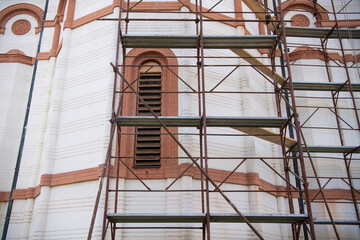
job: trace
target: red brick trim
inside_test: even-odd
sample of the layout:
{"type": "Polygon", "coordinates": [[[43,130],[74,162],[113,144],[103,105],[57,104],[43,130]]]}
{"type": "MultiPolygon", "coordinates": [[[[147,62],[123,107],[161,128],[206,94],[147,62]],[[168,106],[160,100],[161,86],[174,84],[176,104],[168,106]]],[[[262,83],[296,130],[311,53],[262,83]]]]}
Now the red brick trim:
{"type": "Polygon", "coordinates": [[[5,30],[5,26],[8,21],[8,20],[17,15],[22,14],[26,14],[34,17],[39,25],[35,28],[35,32],[38,33],[41,31],[41,23],[43,16],[43,10],[40,8],[34,5],[25,3],[21,3],[19,4],[12,5],[4,9],[0,12],[0,34],[4,34],[5,30]]]}
{"type": "MultiPolygon", "coordinates": [[[[289,54],[290,60],[291,62],[296,61],[300,59],[316,59],[324,61],[325,60],[322,51],[313,49],[309,47],[305,46],[296,49],[292,52],[289,54]]],[[[338,53],[332,52],[333,53],[328,53],[328,55],[331,59],[339,61],[343,64],[344,64],[343,56],[338,53]]],[[[346,62],[355,62],[355,61],[359,62],[360,58],[360,54],[359,54],[355,56],[351,54],[346,54],[345,56],[346,62]]]]}
{"type": "MultiPolygon", "coordinates": [[[[346,200],[352,200],[351,190],[341,189],[323,189],[324,194],[327,200],[337,200],[341,199],[346,200]]],[[[323,200],[323,198],[322,196],[317,189],[312,189],[310,190],[309,191],[309,195],[310,199],[313,199],[316,195],[318,196],[314,199],[317,200],[323,200]]],[[[360,200],[360,194],[355,191],[355,196],[356,200],[360,200]]]]}
{"type": "Polygon", "coordinates": [[[40,185],[41,186],[51,186],[51,187],[69,184],[84,182],[88,181],[97,180],[101,174],[102,165],[98,166],[100,167],[97,167],[86,169],[75,171],[56,174],[45,174],[41,176],[40,185]]]}
{"type": "Polygon", "coordinates": [[[291,19],[292,23],[291,21],[291,26],[300,27],[309,27],[310,25],[310,21],[308,17],[302,14],[298,14],[294,15],[291,19]]]}
{"type": "Polygon", "coordinates": [[[10,196],[10,192],[0,192],[0,202],[7,202],[8,201],[10,196]]]}
{"type": "Polygon", "coordinates": [[[65,29],[66,28],[71,28],[71,27],[73,23],[75,11],[75,8],[76,0],[69,0],[67,10],[66,20],[65,20],[63,28],[65,29]]]}
{"type": "Polygon", "coordinates": [[[242,0],[234,0],[235,17],[235,19],[237,19],[243,20],[244,19],[242,11],[243,11],[242,4],[242,0]]]}
{"type": "MultiPolygon", "coordinates": [[[[312,1],[308,0],[288,0],[282,3],[282,8],[284,11],[285,16],[289,11],[291,11],[301,9],[309,12],[313,14],[315,11],[315,9],[312,1]]],[[[317,8],[319,12],[320,12],[318,16],[320,21],[324,21],[329,20],[329,17],[327,13],[326,12],[328,11],[318,4],[317,3],[317,8]]]]}
{"type": "MultiPolygon", "coordinates": [[[[210,19],[215,20],[221,20],[219,19],[226,20],[221,22],[230,26],[236,27],[239,26],[244,26],[245,28],[245,22],[226,22],[227,19],[228,20],[234,20],[234,18],[228,16],[220,13],[215,13],[215,11],[211,11],[211,13],[205,13],[209,10],[205,8],[203,8],[203,16],[210,19]]],[[[196,11],[196,5],[191,3],[190,2],[189,7],[192,11],[196,11]]]]}
{"type": "MultiPolygon", "coordinates": [[[[126,67],[125,76],[130,82],[134,81],[138,76],[139,66],[145,62],[150,61],[156,62],[160,65],[169,65],[174,66],[178,65],[176,55],[169,49],[132,49],[127,55],[126,65],[127,64],[135,67],[126,67]]],[[[178,92],[178,79],[176,75],[178,74],[178,67],[169,67],[170,69],[163,67],[162,72],[162,90],[168,92],[178,92]]],[[[161,114],[164,116],[178,116],[178,95],[174,93],[162,95],[162,101],[163,105],[161,114]]],[[[162,157],[178,157],[178,145],[167,135],[161,135],[161,143],[162,147],[161,152],[162,157]]],[[[136,116],[136,96],[133,94],[124,94],[123,115],[128,116],[136,116]]],[[[121,156],[132,157],[134,153],[134,136],[127,136],[126,138],[122,138],[121,145],[121,156]]],[[[161,161],[161,168],[156,168],[148,169],[149,174],[153,176],[156,174],[160,177],[164,177],[167,171],[165,166],[177,166],[178,164],[177,159],[166,159],[166,161],[161,161]]],[[[125,133],[134,133],[134,127],[125,127],[121,130],[125,133]]],[[[133,166],[132,159],[125,159],[128,166],[133,166]]],[[[173,132],[177,132],[177,128],[175,127],[169,129],[173,132]]],[[[136,173],[140,171],[140,169],[133,169],[136,173]]],[[[124,176],[132,175],[129,171],[124,176]]],[[[164,129],[161,129],[162,133],[166,133],[164,129]]],[[[137,87],[137,82],[132,86],[137,87]]]]}
{"type": "MultiPolygon", "coordinates": [[[[69,28],[74,29],[81,26],[100,18],[113,13],[114,12],[114,8],[119,6],[120,0],[114,0],[113,4],[103,8],[79,18],[74,20],[75,0],[69,0],[68,15],[64,24],[64,28],[69,28]],[[71,8],[69,7],[71,3],[71,8]]],[[[183,6],[180,2],[176,1],[172,1],[168,2],[142,2],[134,7],[133,12],[146,10],[149,11],[171,11],[180,10],[183,6]]],[[[244,22],[239,23],[235,22],[226,22],[226,20],[234,20],[234,18],[228,16],[220,13],[216,13],[215,11],[210,11],[213,13],[205,13],[209,9],[203,8],[205,18],[206,17],[215,20],[220,19],[224,19],[223,23],[234,27],[239,26],[245,26],[244,22]]],[[[193,11],[195,11],[196,6],[188,1],[183,0],[183,4],[193,11]]],[[[241,19],[242,16],[238,14],[236,19],[241,19]]],[[[138,2],[131,2],[130,5],[131,6],[138,2]]],[[[237,4],[237,8],[239,7],[237,4]]],[[[125,9],[125,7],[122,8],[125,9]]]]}
{"type": "MultiPolygon", "coordinates": [[[[321,50],[316,50],[310,47],[306,46],[302,46],[297,48],[289,54],[290,60],[292,62],[302,59],[316,59],[324,61],[324,56],[321,50]]],[[[332,60],[336,60],[344,64],[343,57],[339,53],[331,52],[327,54],[332,60]]],[[[345,56],[346,62],[359,62],[360,60],[360,54],[359,54],[355,56],[351,54],[346,54],[345,56]]],[[[269,55],[270,54],[270,50],[266,49],[258,49],[258,50],[261,54],[265,54],[269,55]]],[[[279,57],[281,54],[279,49],[276,49],[276,57],[279,57]]]]}
{"type": "MultiPolygon", "coordinates": [[[[62,47],[62,42],[61,40],[59,44],[61,29],[60,21],[61,22],[62,22],[64,17],[64,13],[67,0],[61,0],[58,5],[58,7],[57,14],[52,22],[51,21],[51,26],[55,28],[53,38],[52,47],[49,52],[45,53],[39,53],[40,57],[38,56],[39,61],[40,60],[48,59],[51,57],[57,56],[59,53],[62,47]]],[[[69,7],[67,8],[71,8],[69,2],[69,7]]]]}
{"type": "MultiPolygon", "coordinates": [[[[282,3],[282,7],[284,11],[285,15],[290,11],[301,9],[310,12],[312,15],[315,11],[315,9],[312,1],[308,0],[289,0],[282,3]]],[[[317,4],[317,8],[320,13],[318,14],[321,27],[332,27],[336,24],[334,20],[330,20],[326,9],[321,6],[322,5],[317,4]]],[[[340,28],[355,28],[359,26],[360,26],[360,19],[352,19],[348,20],[338,20],[338,24],[340,28]]]]}
{"type": "MultiPolygon", "coordinates": [[[[23,199],[36,198],[40,194],[42,186],[49,186],[51,187],[84,182],[97,180],[101,175],[102,165],[98,166],[98,167],[81,170],[63,173],[55,174],[45,174],[41,176],[40,184],[36,188],[19,189],[15,189],[13,193],[13,199],[23,199]]],[[[7,202],[10,196],[10,192],[0,192],[0,202],[7,202]]]]}
{"type": "Polygon", "coordinates": [[[11,27],[13,33],[17,35],[23,35],[30,31],[31,27],[31,23],[28,20],[24,19],[19,19],[14,22],[11,27]]]}
{"type": "MultiPolygon", "coordinates": [[[[63,173],[55,174],[45,174],[41,176],[40,184],[34,188],[20,189],[14,190],[13,199],[24,199],[35,198],[40,194],[42,186],[49,186],[51,187],[97,180],[101,175],[103,165],[99,165],[98,167],[63,173]]],[[[270,191],[284,191],[286,187],[274,185],[260,178],[258,173],[242,173],[236,172],[225,182],[229,183],[243,185],[251,185],[258,186],[259,190],[270,191]]],[[[190,165],[188,164],[182,164],[180,165],[170,166],[168,165],[165,167],[166,171],[164,174],[158,174],[162,172],[158,169],[154,169],[158,171],[149,171],[149,169],[141,169],[137,172],[138,176],[145,180],[148,179],[158,179],[175,178],[190,165]]],[[[323,189],[325,195],[328,200],[352,200],[351,191],[346,189],[323,189]]],[[[214,169],[209,169],[209,174],[212,179],[217,182],[221,182],[230,173],[229,171],[214,169]]],[[[195,179],[200,179],[200,172],[197,168],[193,166],[183,176],[190,176],[195,179]]],[[[11,192],[0,192],[0,202],[7,202],[11,192]]],[[[137,179],[132,175],[125,171],[120,171],[120,176],[118,177],[129,179],[137,179]]],[[[310,199],[314,198],[319,191],[318,189],[309,189],[310,199]]],[[[274,196],[281,197],[286,197],[286,192],[269,192],[274,196]]],[[[116,174],[116,170],[114,166],[112,166],[110,176],[115,178],[116,174]]],[[[320,193],[315,200],[321,200],[323,199],[320,193]]],[[[360,194],[356,193],[355,196],[357,200],[360,200],[360,194]]],[[[293,197],[298,197],[298,194],[293,194],[293,197]]],[[[120,169],[125,169],[122,165],[120,169]]]]}
{"type": "Polygon", "coordinates": [[[113,13],[114,9],[117,6],[113,5],[109,5],[109,6],[103,8],[92,13],[86,15],[77,19],[72,21],[71,29],[74,29],[81,26],[93,21],[97,19],[113,13]]]}
{"type": "Polygon", "coordinates": [[[35,58],[25,55],[22,51],[15,49],[14,49],[4,54],[0,54],[0,63],[20,63],[28,65],[33,65],[35,62],[35,58]]]}
{"type": "Polygon", "coordinates": [[[37,56],[37,59],[40,60],[49,60],[51,56],[51,53],[49,52],[39,52],[37,56]]]}
{"type": "MultiPolygon", "coordinates": [[[[140,2],[142,3],[138,4],[137,3],[139,2],[135,1],[134,2],[130,2],[130,7],[132,7],[136,4],[137,4],[131,11],[173,11],[180,10],[183,6],[179,1],[159,2],[140,2]]],[[[189,6],[190,2],[188,1],[183,1],[183,3],[187,6],[189,6]]],[[[126,8],[124,5],[123,9],[126,10],[126,8]]]]}

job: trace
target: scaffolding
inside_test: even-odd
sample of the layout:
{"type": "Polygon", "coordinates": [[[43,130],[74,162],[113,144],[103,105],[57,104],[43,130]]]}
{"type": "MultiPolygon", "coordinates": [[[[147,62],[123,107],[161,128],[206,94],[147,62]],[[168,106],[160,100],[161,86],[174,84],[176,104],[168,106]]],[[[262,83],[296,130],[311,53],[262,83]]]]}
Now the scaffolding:
{"type": "MultiPolygon", "coordinates": [[[[212,10],[222,4],[221,0],[209,8],[204,8],[202,0],[190,1],[175,1],[178,10],[163,10],[160,5],[150,9],[145,1],[131,2],[127,0],[120,2],[118,18],[103,18],[98,21],[118,21],[118,40],[115,62],[110,64],[115,72],[113,94],[111,128],[108,150],[101,177],[88,237],[91,240],[102,193],[105,192],[105,198],[102,228],[102,240],[108,232],[114,240],[118,229],[199,229],[203,239],[211,239],[211,223],[245,223],[259,239],[264,239],[262,232],[257,229],[256,223],[289,224],[293,238],[316,239],[317,228],[322,225],[330,225],[337,239],[342,239],[338,228],[342,225],[360,225],[358,204],[359,192],[354,182],[360,179],[352,176],[351,164],[359,160],[360,146],[349,144],[345,139],[349,131],[359,135],[360,125],[357,104],[360,85],[352,71],[358,71],[356,53],[354,63],[350,67],[345,52],[358,50],[344,47],[343,40],[360,39],[360,29],[340,28],[337,15],[344,14],[344,7],[339,11],[331,0],[332,14],[334,21],[334,27],[322,27],[319,17],[322,10],[314,0],[314,15],[317,20],[317,27],[291,27],[285,18],[281,0],[261,3],[254,0],[242,0],[251,11],[231,12],[212,10]],[[197,97],[198,105],[198,116],[169,116],[159,115],[149,101],[139,92],[138,83],[143,75],[159,66],[148,64],[146,70],[135,78],[127,78],[127,69],[141,68],[143,64],[129,65],[129,50],[139,48],[193,49],[197,55],[176,55],[176,59],[193,59],[197,64],[160,65],[188,87],[186,91],[173,91],[161,90],[161,94],[185,94],[197,97]],[[146,179],[132,166],[135,156],[127,156],[121,150],[124,139],[136,136],[136,127],[161,127],[161,137],[166,136],[183,152],[183,156],[160,156],[162,162],[172,159],[189,161],[164,189],[153,189],[146,183],[146,179]],[[202,213],[124,213],[119,210],[119,194],[126,192],[167,193],[199,193],[200,203],[202,213]],[[207,114],[207,97],[212,94],[262,95],[273,96],[275,104],[274,116],[211,116],[207,114]],[[209,154],[208,137],[215,136],[256,137],[281,147],[279,156],[244,156],[220,157],[209,154]],[[283,181],[285,187],[281,189],[227,189],[222,188],[246,161],[258,161],[283,181]],[[280,194],[288,200],[285,214],[243,213],[229,195],[234,192],[248,194],[255,193],[280,194]],[[328,82],[293,81],[292,72],[294,68],[307,66],[290,59],[289,49],[298,47],[306,51],[317,51],[322,54],[324,65],[309,66],[325,69],[328,82]],[[273,87],[272,91],[242,91],[216,90],[236,69],[249,67],[273,87]],[[156,23],[169,22],[181,22],[188,25],[193,24],[195,33],[188,35],[175,35],[162,32],[150,34],[131,33],[130,23],[136,22],[156,23]],[[204,25],[212,22],[234,24],[254,23],[265,26],[265,35],[204,35],[204,25]],[[206,84],[207,68],[225,66],[212,63],[212,59],[242,59],[240,64],[228,65],[232,70],[211,89],[206,84]],[[341,145],[307,145],[307,131],[336,131],[341,145]],[[327,186],[335,180],[346,184],[351,193],[351,201],[328,200],[325,191],[327,186]],[[324,176],[319,173],[316,162],[325,160],[343,162],[346,170],[346,176],[324,176]],[[174,189],[173,185],[191,169],[199,172],[200,189],[174,189]],[[237,162],[222,180],[215,179],[209,168],[209,161],[225,161],[230,159],[237,162]],[[330,111],[336,119],[336,127],[307,125],[320,111],[330,111]],[[146,116],[128,115],[123,109],[129,95],[136,96],[136,101],[150,113],[146,116]],[[355,219],[338,219],[331,211],[333,204],[353,204],[355,219]],[[211,194],[218,194],[227,202],[234,213],[216,213],[211,209],[211,194]],[[197,89],[174,71],[173,67],[196,69],[197,89]],[[134,179],[138,180],[143,188],[121,188],[120,183],[120,171],[125,171],[134,179]],[[190,153],[180,136],[198,136],[198,155],[190,153]],[[311,208],[316,204],[321,204],[326,210],[327,215],[323,218],[315,217],[311,208]],[[208,49],[225,49],[236,55],[206,54],[208,49]],[[269,57],[256,57],[247,49],[262,49],[269,57]],[[332,106],[302,105],[305,100],[315,103],[322,101],[330,102],[332,106]],[[332,68],[346,72],[343,79],[335,79],[332,68]],[[232,130],[224,133],[209,133],[212,126],[232,130]],[[227,17],[231,14],[238,15],[254,14],[257,18],[227,17]],[[333,59],[329,51],[340,51],[340,60],[333,59]],[[280,161],[283,167],[279,170],[272,166],[272,161],[280,161]],[[193,225],[168,226],[168,223],[197,223],[193,225]],[[328,42],[338,41],[338,48],[328,47],[328,42]],[[180,128],[197,129],[189,133],[176,130],[180,128]],[[342,117],[350,112],[354,118],[350,120],[342,117]],[[312,39],[308,42],[304,41],[297,42],[299,37],[312,39]],[[317,190],[310,195],[309,184],[317,190]],[[341,102],[351,103],[351,107],[344,107],[341,102]],[[298,112],[310,112],[305,118],[298,112]],[[326,94],[311,95],[314,91],[326,94]],[[211,17],[220,13],[222,17],[211,17]]],[[[174,58],[174,56],[161,56],[165,58],[174,58]]]]}

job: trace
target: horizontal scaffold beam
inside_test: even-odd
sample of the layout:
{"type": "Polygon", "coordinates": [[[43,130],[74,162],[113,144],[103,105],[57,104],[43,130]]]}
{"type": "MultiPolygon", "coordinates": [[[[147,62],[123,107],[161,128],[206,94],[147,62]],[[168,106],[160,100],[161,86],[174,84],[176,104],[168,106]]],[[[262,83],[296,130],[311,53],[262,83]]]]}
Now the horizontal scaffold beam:
{"type": "MultiPolygon", "coordinates": [[[[319,28],[299,27],[285,27],[285,31],[287,36],[290,37],[297,37],[318,38],[338,38],[338,34],[336,29],[335,28],[332,32],[332,28],[319,28]]],[[[340,32],[341,38],[354,39],[360,39],[360,29],[340,29],[340,32]]]]}
{"type": "MultiPolygon", "coordinates": [[[[201,223],[206,219],[206,214],[202,213],[194,214],[188,213],[190,214],[158,214],[156,213],[150,214],[108,213],[107,216],[110,222],[117,223],[201,223]]],[[[308,216],[304,214],[243,214],[246,219],[252,223],[286,223],[290,224],[305,220],[308,216]]],[[[210,216],[210,221],[220,223],[243,223],[244,221],[242,217],[237,214],[227,213],[211,213],[210,216]]]]}
{"type": "MultiPolygon", "coordinates": [[[[315,91],[336,91],[340,89],[342,91],[350,91],[350,89],[349,84],[345,84],[337,82],[330,82],[326,83],[318,82],[293,82],[294,91],[295,90],[315,91]]],[[[351,85],[354,92],[360,92],[360,84],[356,83],[352,83],[351,85]]],[[[282,88],[287,89],[289,89],[289,85],[287,84],[282,88]]]]}
{"type": "MultiPolygon", "coordinates": [[[[288,119],[284,117],[221,117],[207,116],[206,126],[211,127],[265,127],[278,128],[282,127],[286,123],[288,119]]],[[[193,116],[186,117],[182,116],[159,116],[159,118],[166,126],[171,127],[200,127],[202,123],[202,118],[193,116]]],[[[152,116],[119,116],[118,121],[121,126],[132,126],[155,127],[159,127],[160,123],[152,116]]]]}
{"type": "MultiPolygon", "coordinates": [[[[307,148],[309,151],[309,152],[318,153],[356,153],[360,153],[360,148],[356,146],[311,146],[311,145],[306,148],[305,144],[304,146],[302,146],[304,152],[307,148]]],[[[298,151],[298,149],[296,145],[293,150],[294,151],[298,151]]]]}
{"type": "MultiPolygon", "coordinates": [[[[333,222],[337,225],[360,225],[360,221],[352,220],[336,220],[333,222]]],[[[319,225],[330,225],[333,223],[329,220],[314,220],[314,224],[319,225]]]]}
{"type": "MultiPolygon", "coordinates": [[[[152,35],[124,34],[123,37],[123,41],[124,47],[129,48],[197,48],[199,41],[199,35],[152,35]]],[[[268,49],[273,47],[275,43],[277,36],[273,35],[240,35],[228,36],[223,35],[219,36],[203,36],[204,41],[203,44],[204,48],[209,49],[229,49],[233,48],[236,49],[240,48],[249,49],[268,49]]]]}
{"type": "MultiPolygon", "coordinates": [[[[156,213],[142,214],[133,213],[135,214],[127,213],[108,213],[107,216],[110,222],[117,223],[202,223],[205,219],[206,215],[204,213],[192,214],[193,213],[185,214],[184,213],[178,214],[158,214],[156,213]]],[[[253,223],[265,223],[290,224],[306,220],[307,216],[306,214],[243,214],[245,218],[249,221],[253,223]]],[[[222,214],[220,213],[211,213],[210,216],[210,221],[220,223],[244,223],[243,218],[237,214],[227,213],[222,214]]],[[[334,220],[335,225],[360,225],[360,221],[354,220],[334,220]]],[[[330,225],[333,223],[329,220],[314,220],[314,224],[319,225],[330,225]]]]}

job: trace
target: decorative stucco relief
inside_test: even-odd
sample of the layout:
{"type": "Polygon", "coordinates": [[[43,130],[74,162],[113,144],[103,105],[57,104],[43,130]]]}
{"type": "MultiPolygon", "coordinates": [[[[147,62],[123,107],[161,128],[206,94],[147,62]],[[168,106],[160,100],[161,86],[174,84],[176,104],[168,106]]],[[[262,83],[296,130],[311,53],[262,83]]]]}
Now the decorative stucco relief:
{"type": "Polygon", "coordinates": [[[297,14],[295,15],[291,18],[292,22],[291,21],[291,26],[302,27],[308,27],[310,26],[310,22],[309,18],[302,14],[297,14]]]}
{"type": "Polygon", "coordinates": [[[0,34],[4,34],[5,32],[5,26],[8,21],[13,17],[17,15],[24,14],[30,15],[31,16],[35,18],[38,24],[39,25],[35,27],[35,32],[38,33],[41,31],[41,23],[43,15],[43,10],[40,8],[36,6],[31,4],[21,3],[22,4],[18,4],[12,5],[0,11],[0,34]]]}
{"type": "Polygon", "coordinates": [[[31,27],[31,23],[28,20],[24,19],[19,19],[13,23],[11,28],[13,33],[17,35],[23,35],[30,31],[31,27]]]}

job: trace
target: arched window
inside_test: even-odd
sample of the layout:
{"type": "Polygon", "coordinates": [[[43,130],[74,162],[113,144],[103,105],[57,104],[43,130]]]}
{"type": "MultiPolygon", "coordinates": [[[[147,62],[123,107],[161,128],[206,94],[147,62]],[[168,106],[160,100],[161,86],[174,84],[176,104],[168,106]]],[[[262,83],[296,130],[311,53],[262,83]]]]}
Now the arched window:
{"type": "MultiPolygon", "coordinates": [[[[135,148],[135,161],[134,165],[138,167],[144,166],[149,167],[155,167],[160,166],[161,148],[161,140],[160,127],[136,127],[135,148]]],[[[143,64],[139,69],[139,73],[140,77],[138,83],[138,93],[157,115],[161,116],[162,82],[162,70],[158,63],[150,61],[143,64]]],[[[136,105],[136,112],[137,116],[152,116],[152,115],[148,108],[138,99],[136,105]]]]}
{"type": "MultiPolygon", "coordinates": [[[[154,111],[155,113],[164,117],[169,116],[178,116],[178,72],[176,55],[169,49],[132,49],[127,55],[125,74],[125,78],[130,82],[134,82],[133,86],[146,101],[154,111]]],[[[131,171],[126,168],[123,169],[124,176],[129,179],[135,178],[134,173],[145,178],[153,179],[154,178],[175,177],[179,168],[178,161],[178,146],[163,128],[159,128],[127,127],[123,126],[121,130],[122,134],[121,140],[118,143],[120,147],[118,156],[123,158],[125,165],[134,167],[131,171]],[[158,147],[160,142],[160,148],[158,147]]],[[[122,116],[138,116],[143,113],[146,116],[151,116],[144,105],[140,103],[135,94],[128,88],[124,95],[122,116]]],[[[178,133],[178,127],[168,127],[171,132],[178,133]]]]}

